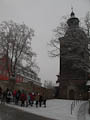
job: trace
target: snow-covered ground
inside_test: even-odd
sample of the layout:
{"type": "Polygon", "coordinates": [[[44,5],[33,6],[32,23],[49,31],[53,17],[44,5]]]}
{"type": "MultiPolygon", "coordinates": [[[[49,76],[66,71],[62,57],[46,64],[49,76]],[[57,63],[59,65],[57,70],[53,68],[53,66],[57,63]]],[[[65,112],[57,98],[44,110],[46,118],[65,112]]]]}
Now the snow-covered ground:
{"type": "MultiPolygon", "coordinates": [[[[42,116],[49,117],[47,118],[52,118],[58,120],[77,120],[77,113],[81,104],[83,104],[83,101],[79,102],[81,101],[77,102],[77,106],[75,102],[75,106],[72,112],[72,115],[71,112],[71,107],[72,101],[74,104],[74,101],[70,100],[64,100],[54,99],[52,100],[47,100],[47,106],[45,109],[42,105],[41,109],[40,107],[36,108],[35,106],[31,107],[32,106],[27,107],[23,107],[14,105],[12,104],[13,105],[7,104],[10,106],[14,107],[18,109],[22,109],[21,110],[36,114],[42,116]]],[[[87,120],[90,120],[90,117],[89,114],[87,120]]]]}
{"type": "Polygon", "coordinates": [[[87,104],[87,108],[86,115],[86,120],[90,120],[90,115],[88,114],[89,104],[87,104]]]}

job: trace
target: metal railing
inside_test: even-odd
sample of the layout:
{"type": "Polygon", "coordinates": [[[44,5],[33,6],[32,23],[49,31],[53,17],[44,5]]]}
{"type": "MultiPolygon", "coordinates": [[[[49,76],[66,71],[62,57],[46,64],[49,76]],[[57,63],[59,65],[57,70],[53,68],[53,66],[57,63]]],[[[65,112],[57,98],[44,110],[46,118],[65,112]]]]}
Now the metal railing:
{"type": "Polygon", "coordinates": [[[72,115],[74,110],[76,106],[80,104],[82,100],[81,99],[79,100],[73,100],[71,104],[71,115],[72,115]]]}

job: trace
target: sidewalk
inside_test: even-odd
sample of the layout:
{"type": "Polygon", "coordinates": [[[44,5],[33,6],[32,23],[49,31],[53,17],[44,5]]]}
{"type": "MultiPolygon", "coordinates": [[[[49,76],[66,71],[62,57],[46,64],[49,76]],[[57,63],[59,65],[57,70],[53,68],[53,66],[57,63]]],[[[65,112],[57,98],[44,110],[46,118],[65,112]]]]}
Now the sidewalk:
{"type": "Polygon", "coordinates": [[[79,109],[77,116],[77,120],[90,120],[90,115],[88,113],[88,109],[89,105],[88,102],[86,102],[82,104],[79,109]]]}
{"type": "Polygon", "coordinates": [[[88,114],[88,110],[89,104],[88,106],[88,101],[76,101],[76,104],[72,112],[72,115],[71,112],[71,105],[73,101],[69,100],[64,100],[55,99],[51,100],[48,100],[47,102],[47,106],[46,108],[42,107],[44,106],[36,108],[36,107],[34,104],[32,108],[31,106],[25,107],[21,107],[20,105],[10,104],[6,104],[7,106],[16,108],[17,109],[30,113],[35,114],[41,116],[42,116],[53,119],[60,120],[90,120],[90,115],[88,114]]]}

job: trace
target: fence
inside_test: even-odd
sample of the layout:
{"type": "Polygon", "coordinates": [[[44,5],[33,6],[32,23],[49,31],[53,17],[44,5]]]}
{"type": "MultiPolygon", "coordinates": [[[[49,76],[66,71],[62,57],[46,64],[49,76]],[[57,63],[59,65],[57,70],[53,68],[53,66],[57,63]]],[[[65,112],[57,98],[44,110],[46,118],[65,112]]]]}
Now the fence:
{"type": "Polygon", "coordinates": [[[71,116],[76,106],[80,104],[82,100],[73,100],[71,104],[71,116]]]}

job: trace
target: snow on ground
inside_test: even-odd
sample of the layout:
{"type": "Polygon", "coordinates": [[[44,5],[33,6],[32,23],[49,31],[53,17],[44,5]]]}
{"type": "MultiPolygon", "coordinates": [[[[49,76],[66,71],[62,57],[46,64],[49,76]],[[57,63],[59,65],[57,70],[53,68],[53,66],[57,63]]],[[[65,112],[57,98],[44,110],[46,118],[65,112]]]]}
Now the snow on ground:
{"type": "Polygon", "coordinates": [[[77,113],[80,106],[83,102],[83,101],[77,103],[77,105],[75,105],[74,110],[73,110],[71,115],[71,107],[72,101],[74,104],[74,101],[70,100],[64,100],[55,99],[51,100],[47,100],[47,106],[45,109],[42,105],[41,109],[40,107],[36,108],[35,105],[33,107],[29,106],[30,107],[24,107],[18,106],[11,104],[13,105],[9,104],[6,105],[13,107],[14,107],[18,109],[20,109],[27,112],[36,114],[37,115],[43,116],[54,119],[59,120],[77,120],[77,113]]]}
{"type": "Polygon", "coordinates": [[[88,113],[86,116],[86,120],[90,120],[90,115],[88,113]]]}
{"type": "Polygon", "coordinates": [[[86,118],[86,120],[90,120],[90,114],[88,114],[89,107],[89,103],[88,102],[87,107],[86,118]]]}

